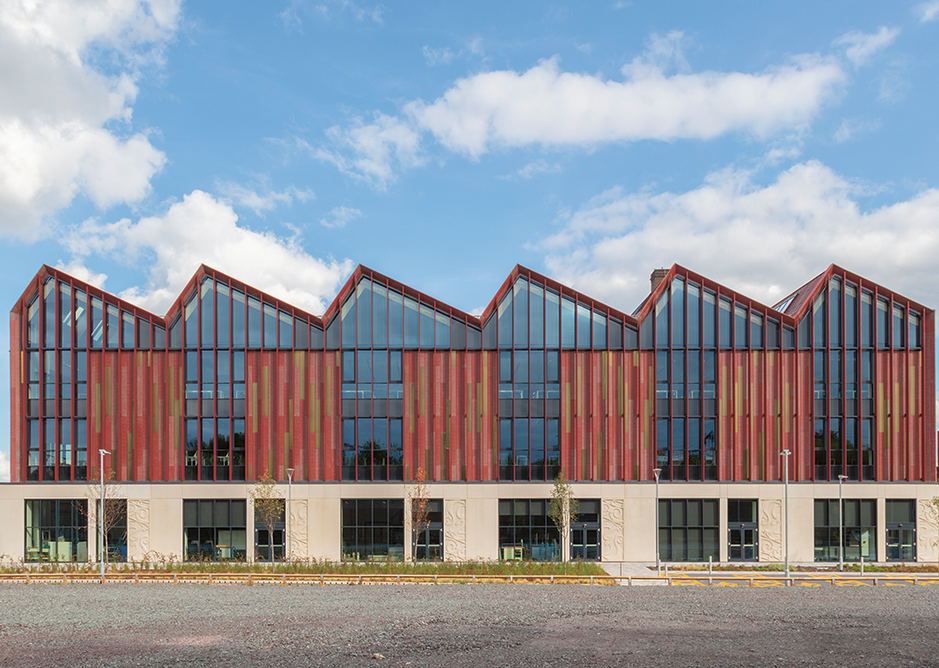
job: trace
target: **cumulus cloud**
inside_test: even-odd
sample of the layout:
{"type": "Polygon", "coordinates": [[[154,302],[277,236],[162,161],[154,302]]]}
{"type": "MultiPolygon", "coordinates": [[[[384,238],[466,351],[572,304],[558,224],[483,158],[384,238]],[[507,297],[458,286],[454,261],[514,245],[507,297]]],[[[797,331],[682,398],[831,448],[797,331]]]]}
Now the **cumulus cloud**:
{"type": "Polygon", "coordinates": [[[123,291],[119,296],[156,313],[164,313],[200,264],[204,263],[313,313],[321,313],[353,268],[349,260],[320,259],[309,255],[296,237],[286,238],[270,232],[257,232],[238,225],[238,217],[230,205],[204,192],[196,190],[171,206],[163,215],[142,218],[135,223],[126,218],[110,224],[88,219],[75,229],[62,243],[75,255],[73,266],[81,266],[90,255],[98,255],[135,263],[145,257],[151,264],[147,284],[123,291]]]}
{"type": "Polygon", "coordinates": [[[425,161],[420,144],[420,136],[412,127],[398,118],[377,113],[371,123],[366,123],[359,119],[349,128],[334,126],[327,131],[327,135],[332,141],[335,149],[331,150],[320,147],[314,147],[301,140],[301,147],[308,149],[315,158],[335,164],[342,172],[371,184],[380,190],[384,190],[395,177],[396,169],[405,169],[422,165],[425,161]],[[353,154],[348,158],[347,153],[353,154]]]}
{"type": "Polygon", "coordinates": [[[494,149],[537,145],[544,147],[591,147],[604,143],[648,140],[711,139],[734,131],[761,138],[806,126],[826,103],[836,98],[847,78],[839,59],[804,54],[758,73],[712,72],[693,73],[681,51],[681,32],[651,38],[647,51],[622,68],[622,81],[598,75],[562,71],[557,57],[545,60],[524,72],[505,70],[486,72],[458,80],[441,97],[429,103],[419,99],[404,104],[400,118],[377,113],[371,123],[357,118],[349,128],[332,127],[328,132],[333,148],[310,148],[316,156],[334,163],[341,170],[384,189],[399,169],[422,164],[421,139],[427,132],[448,150],[476,159],[494,149]]]}
{"type": "Polygon", "coordinates": [[[877,33],[870,34],[859,31],[853,31],[845,34],[833,41],[833,45],[844,47],[846,56],[854,65],[859,66],[868,61],[870,57],[892,44],[901,32],[900,28],[889,28],[883,25],[877,33]]]}
{"type": "Polygon", "coordinates": [[[920,22],[929,22],[939,17],[939,0],[931,0],[928,2],[924,2],[916,6],[914,10],[918,17],[920,22]]]}
{"type": "Polygon", "coordinates": [[[216,189],[223,198],[234,203],[239,206],[253,210],[256,214],[261,215],[265,211],[270,211],[281,205],[291,205],[294,200],[306,202],[316,198],[312,190],[306,189],[301,189],[291,186],[280,192],[272,190],[264,182],[259,190],[228,181],[216,183],[216,189]]]}
{"type": "Polygon", "coordinates": [[[557,58],[546,60],[522,74],[511,71],[488,72],[461,80],[430,105],[420,100],[407,104],[406,112],[448,149],[476,158],[495,147],[538,144],[543,146],[588,145],[616,141],[710,139],[729,132],[740,131],[762,137],[810,121],[826,100],[833,98],[845,75],[836,60],[806,55],[798,61],[757,74],[708,72],[667,76],[652,60],[637,60],[623,69],[630,73],[622,83],[592,75],[561,72],[557,58]]]}
{"type": "Polygon", "coordinates": [[[321,225],[330,228],[341,228],[351,221],[361,217],[362,213],[360,210],[343,206],[339,206],[332,209],[329,214],[330,218],[324,218],[319,221],[321,225]]]}
{"type": "Polygon", "coordinates": [[[630,312],[649,294],[648,275],[654,267],[681,264],[771,305],[834,262],[934,308],[934,259],[939,251],[939,189],[924,190],[910,199],[864,212],[858,201],[875,190],[858,185],[819,162],[807,161],[782,172],[767,186],[757,184],[752,171],[730,168],[710,174],[701,186],[683,193],[659,192],[650,189],[627,193],[615,187],[586,202],[580,209],[559,221],[561,229],[541,243],[550,273],[559,280],[630,312]]]}
{"type": "Polygon", "coordinates": [[[0,449],[0,482],[10,482],[10,461],[7,453],[0,449]]]}
{"type": "Polygon", "coordinates": [[[150,179],[165,165],[165,155],[151,144],[147,133],[129,129],[141,68],[162,62],[162,49],[175,33],[179,14],[179,0],[91,0],[81,3],[59,0],[37,3],[26,0],[11,0],[0,13],[0,155],[0,232],[35,238],[43,233],[41,222],[82,194],[103,209],[117,203],[138,201],[150,192],[150,179]],[[109,73],[100,72],[91,61],[95,58],[108,63],[109,73]]]}

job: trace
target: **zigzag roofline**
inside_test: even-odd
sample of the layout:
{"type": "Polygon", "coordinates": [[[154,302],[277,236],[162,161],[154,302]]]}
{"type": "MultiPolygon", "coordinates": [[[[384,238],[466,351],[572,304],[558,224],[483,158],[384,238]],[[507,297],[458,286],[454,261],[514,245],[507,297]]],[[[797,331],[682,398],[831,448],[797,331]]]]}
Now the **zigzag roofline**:
{"type": "Polygon", "coordinates": [[[682,277],[722,296],[732,297],[734,301],[778,318],[787,324],[796,325],[834,275],[921,313],[933,310],[898,293],[833,264],[772,307],[675,263],[671,266],[662,280],[640,304],[632,314],[628,314],[519,264],[512,269],[480,316],[470,314],[361,264],[355,268],[320,317],[205,264],[200,265],[163,316],[154,313],[63,271],[44,264],[34,276],[12,309],[16,310],[39,294],[43,282],[48,278],[64,281],[108,303],[165,327],[175,319],[190,296],[194,294],[203,278],[221,279],[233,287],[295,316],[299,316],[322,328],[338,313],[341,305],[355,289],[361,279],[366,278],[395,290],[433,308],[481,329],[497,309],[498,305],[520,277],[530,280],[586,306],[605,313],[635,328],[645,319],[663,293],[669,289],[674,278],[682,277]]]}

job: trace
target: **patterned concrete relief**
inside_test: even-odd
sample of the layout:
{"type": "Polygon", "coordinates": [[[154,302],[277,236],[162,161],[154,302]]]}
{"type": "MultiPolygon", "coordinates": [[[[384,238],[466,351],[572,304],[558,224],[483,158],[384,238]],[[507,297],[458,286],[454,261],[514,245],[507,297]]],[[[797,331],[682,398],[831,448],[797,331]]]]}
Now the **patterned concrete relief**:
{"type": "Polygon", "coordinates": [[[128,552],[128,559],[141,559],[150,549],[150,501],[146,499],[128,499],[127,504],[128,552]]]}
{"type": "Polygon", "coordinates": [[[603,561],[624,561],[624,499],[603,499],[602,504],[601,530],[602,540],[602,552],[601,557],[603,561]]]}
{"type": "Polygon", "coordinates": [[[782,528],[782,502],[778,499],[759,499],[759,561],[783,561],[782,528]]]}
{"type": "Polygon", "coordinates": [[[291,501],[291,511],[290,515],[291,525],[291,555],[293,559],[307,559],[310,553],[309,548],[309,500],[301,499],[291,501]]]}
{"type": "Polygon", "coordinates": [[[466,502],[462,499],[447,499],[443,502],[445,507],[444,520],[444,556],[447,561],[466,561],[466,502]]]}
{"type": "Polygon", "coordinates": [[[932,562],[939,560],[939,546],[937,542],[939,538],[939,509],[928,499],[920,499],[918,503],[917,522],[917,555],[918,561],[932,562]]]}

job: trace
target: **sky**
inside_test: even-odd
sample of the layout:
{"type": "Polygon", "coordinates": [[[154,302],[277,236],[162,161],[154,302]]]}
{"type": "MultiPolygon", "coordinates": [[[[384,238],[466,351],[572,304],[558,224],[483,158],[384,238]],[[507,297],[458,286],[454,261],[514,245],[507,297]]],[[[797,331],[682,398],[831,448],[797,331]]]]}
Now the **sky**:
{"type": "MultiPolygon", "coordinates": [[[[0,302],[10,309],[42,264],[52,265],[161,315],[202,262],[316,314],[322,313],[356,266],[363,264],[469,313],[483,310],[515,264],[522,264],[629,313],[648,295],[651,269],[678,263],[770,305],[835,263],[935,309],[939,226],[939,0],[886,2],[536,2],[410,3],[331,0],[184,3],[179,0],[5,0],[0,16],[0,302]]],[[[9,480],[9,394],[0,392],[0,480],[9,480]]],[[[9,328],[0,327],[0,350],[9,351],[9,328]]],[[[2,355],[0,377],[9,378],[9,359],[2,355]]]]}

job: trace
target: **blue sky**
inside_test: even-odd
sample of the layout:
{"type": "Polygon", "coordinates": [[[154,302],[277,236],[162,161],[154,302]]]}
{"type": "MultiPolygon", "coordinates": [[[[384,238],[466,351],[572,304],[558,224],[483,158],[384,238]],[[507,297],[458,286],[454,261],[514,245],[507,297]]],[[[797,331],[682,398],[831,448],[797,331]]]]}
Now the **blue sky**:
{"type": "MultiPolygon", "coordinates": [[[[771,305],[834,262],[935,308],[939,227],[939,0],[905,2],[671,3],[358,3],[345,0],[185,3],[174,0],[10,0],[0,14],[0,298],[10,308],[42,263],[53,265],[161,314],[202,261],[319,314],[357,264],[364,264],[469,312],[484,308],[515,263],[521,263],[629,312],[644,298],[651,269],[677,262],[771,305]]],[[[9,396],[0,396],[0,480],[9,476],[9,396]]],[[[2,350],[9,350],[8,327],[0,329],[2,350]]],[[[9,377],[8,358],[2,357],[0,375],[9,377]]]]}

